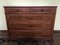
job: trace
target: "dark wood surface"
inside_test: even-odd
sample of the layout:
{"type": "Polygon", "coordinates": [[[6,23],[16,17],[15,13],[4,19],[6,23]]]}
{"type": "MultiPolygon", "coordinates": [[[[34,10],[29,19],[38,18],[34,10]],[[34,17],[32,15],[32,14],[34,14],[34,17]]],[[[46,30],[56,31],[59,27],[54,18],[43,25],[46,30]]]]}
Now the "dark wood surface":
{"type": "Polygon", "coordinates": [[[8,29],[9,37],[12,38],[38,38],[45,37],[52,38],[53,32],[54,23],[55,19],[56,7],[57,6],[45,6],[39,7],[41,6],[37,7],[39,6],[35,7],[36,6],[32,7],[19,7],[11,6],[13,7],[8,6],[10,7],[5,6],[5,8],[4,6],[6,18],[8,29]]]}

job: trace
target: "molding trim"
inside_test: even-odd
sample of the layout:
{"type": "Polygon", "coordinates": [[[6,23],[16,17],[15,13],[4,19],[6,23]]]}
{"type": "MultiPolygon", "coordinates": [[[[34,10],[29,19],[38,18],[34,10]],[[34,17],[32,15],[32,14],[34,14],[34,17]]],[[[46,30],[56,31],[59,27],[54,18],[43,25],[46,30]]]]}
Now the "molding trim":
{"type": "Polygon", "coordinates": [[[8,33],[7,30],[0,30],[0,33],[8,33]]]}
{"type": "Polygon", "coordinates": [[[60,30],[54,30],[54,33],[60,33],[60,30]]]}
{"type": "MultiPolygon", "coordinates": [[[[7,30],[0,30],[1,33],[8,33],[7,30]]],[[[54,33],[60,33],[60,30],[54,30],[54,33]]]]}

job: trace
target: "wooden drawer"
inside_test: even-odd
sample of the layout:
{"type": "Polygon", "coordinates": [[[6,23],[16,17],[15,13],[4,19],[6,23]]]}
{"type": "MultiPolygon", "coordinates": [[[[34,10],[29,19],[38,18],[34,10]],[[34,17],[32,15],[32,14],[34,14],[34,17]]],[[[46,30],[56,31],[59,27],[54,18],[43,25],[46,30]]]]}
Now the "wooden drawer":
{"type": "Polygon", "coordinates": [[[9,25],[9,30],[13,30],[11,29],[16,30],[51,30],[52,29],[51,24],[47,23],[34,24],[18,24],[14,23],[16,24],[13,23],[9,25]]]}
{"type": "Polygon", "coordinates": [[[31,13],[55,13],[55,8],[50,8],[52,7],[49,8],[45,7],[47,8],[41,7],[42,8],[38,7],[34,7],[36,8],[31,8],[31,13]]]}
{"type": "Polygon", "coordinates": [[[31,30],[30,31],[26,30],[9,30],[10,37],[14,38],[12,37],[17,38],[36,38],[47,37],[51,37],[52,35],[51,36],[52,32],[51,30],[33,30],[35,31],[31,30]]]}
{"type": "Polygon", "coordinates": [[[53,14],[6,14],[7,16],[7,20],[10,21],[16,21],[14,22],[19,21],[25,21],[36,20],[37,21],[38,20],[42,22],[42,21],[45,22],[51,22],[53,18],[53,14]]]}
{"type": "Polygon", "coordinates": [[[7,14],[14,14],[25,13],[30,13],[30,9],[28,8],[23,8],[19,7],[21,8],[5,8],[6,11],[4,12],[7,14]]]}

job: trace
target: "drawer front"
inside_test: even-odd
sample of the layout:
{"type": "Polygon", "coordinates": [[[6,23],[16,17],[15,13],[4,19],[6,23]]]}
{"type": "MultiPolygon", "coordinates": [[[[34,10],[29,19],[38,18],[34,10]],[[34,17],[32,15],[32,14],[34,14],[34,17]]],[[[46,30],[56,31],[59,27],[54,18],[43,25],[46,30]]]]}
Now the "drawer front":
{"type": "Polygon", "coordinates": [[[9,30],[10,34],[10,37],[14,38],[12,37],[17,38],[37,38],[44,37],[48,37],[52,36],[52,31],[50,30],[33,30],[35,31],[31,30],[30,31],[24,30],[26,31],[22,30],[9,30]]]}
{"type": "Polygon", "coordinates": [[[5,13],[10,14],[15,14],[18,13],[16,14],[23,13],[30,13],[30,9],[28,8],[5,8],[5,13]]]}
{"type": "Polygon", "coordinates": [[[12,21],[25,21],[30,20],[28,21],[33,20],[39,21],[37,20],[45,22],[50,22],[53,18],[53,14],[6,14],[7,16],[7,20],[12,21]]]}
{"type": "Polygon", "coordinates": [[[44,7],[41,8],[37,7],[39,8],[34,7],[36,8],[31,8],[31,13],[55,13],[55,8],[42,8],[44,7]]]}
{"type": "Polygon", "coordinates": [[[9,25],[9,29],[12,30],[12,29],[15,30],[51,30],[52,29],[51,24],[46,24],[40,23],[42,24],[13,24],[9,25]]]}

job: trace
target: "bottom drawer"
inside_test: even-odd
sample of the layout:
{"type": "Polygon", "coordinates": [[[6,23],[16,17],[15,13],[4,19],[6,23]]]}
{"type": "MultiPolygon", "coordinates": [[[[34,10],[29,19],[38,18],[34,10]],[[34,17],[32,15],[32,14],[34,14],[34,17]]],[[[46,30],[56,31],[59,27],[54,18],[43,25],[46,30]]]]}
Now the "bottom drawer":
{"type": "Polygon", "coordinates": [[[44,37],[48,37],[52,36],[52,30],[32,30],[34,31],[30,30],[9,30],[10,34],[9,36],[15,38],[37,38],[44,37]]]}

